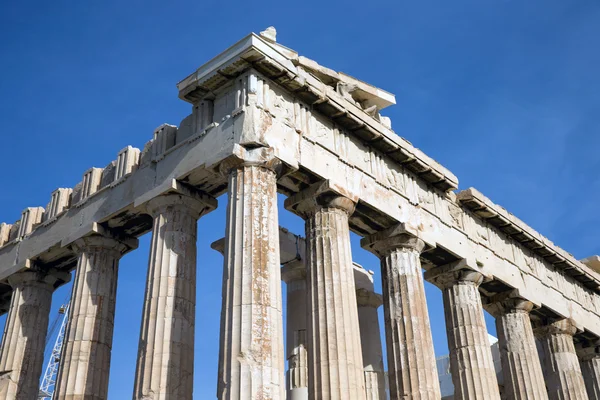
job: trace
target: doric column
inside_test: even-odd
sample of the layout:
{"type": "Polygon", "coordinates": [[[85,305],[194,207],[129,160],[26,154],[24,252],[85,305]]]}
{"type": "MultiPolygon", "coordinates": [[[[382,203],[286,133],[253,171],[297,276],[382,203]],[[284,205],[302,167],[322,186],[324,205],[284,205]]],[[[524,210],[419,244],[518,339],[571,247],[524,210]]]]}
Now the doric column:
{"type": "Polygon", "coordinates": [[[365,384],[366,400],[386,400],[385,374],[383,362],[382,347],[379,322],[377,309],[383,304],[382,296],[374,291],[372,272],[366,270],[357,264],[354,264],[354,275],[355,279],[358,313],[365,384]]]}
{"type": "Polygon", "coordinates": [[[387,342],[388,369],[390,396],[391,400],[402,399],[439,399],[441,395],[425,294],[420,257],[425,245],[422,240],[410,234],[401,226],[397,226],[362,239],[362,246],[375,253],[381,260],[386,338],[387,342]]]}
{"type": "Polygon", "coordinates": [[[353,212],[355,204],[351,199],[340,195],[326,182],[319,183],[285,200],[286,208],[290,209],[305,218],[307,267],[308,317],[307,329],[309,357],[309,400],[365,400],[364,378],[356,295],[350,246],[349,215],[353,212]]]}
{"type": "Polygon", "coordinates": [[[150,249],[146,287],[133,398],[137,400],[160,400],[164,399],[177,400],[191,399],[193,391],[194,335],[196,292],[196,259],[197,221],[200,216],[216,208],[216,200],[206,195],[190,191],[180,187],[179,192],[159,196],[149,201],[146,209],[153,219],[152,239],[150,249]]]}
{"type": "MultiPolygon", "coordinates": [[[[39,390],[39,382],[42,368],[52,295],[57,280],[56,276],[40,269],[36,268],[11,275],[8,279],[13,291],[0,352],[0,398],[23,400],[37,399],[39,390]]],[[[69,274],[65,274],[64,280],[68,280],[69,274]]]]}
{"type": "Polygon", "coordinates": [[[82,238],[73,243],[73,248],[78,254],[78,260],[75,279],[70,302],[69,318],[63,347],[61,364],[57,380],[54,398],[60,400],[103,400],[107,398],[113,331],[118,269],[118,263],[124,253],[137,246],[137,240],[133,239],[128,240],[128,245],[109,237],[96,235],[82,238]]]}
{"type": "Polygon", "coordinates": [[[284,265],[281,270],[282,278],[285,282],[287,287],[286,336],[286,351],[289,368],[287,372],[287,400],[308,400],[308,374],[307,333],[307,310],[306,305],[307,301],[306,280],[306,267],[303,260],[294,260],[284,265]]]}
{"type": "Polygon", "coordinates": [[[281,283],[276,176],[274,169],[278,164],[268,149],[246,150],[247,160],[229,170],[228,195],[229,202],[227,212],[223,285],[223,299],[221,319],[221,341],[219,365],[218,399],[223,400],[265,399],[280,400],[285,399],[281,283]]]}
{"type": "Polygon", "coordinates": [[[577,353],[579,357],[582,373],[586,388],[589,400],[600,400],[600,347],[596,346],[590,346],[578,349],[577,353]]]}
{"type": "Polygon", "coordinates": [[[455,390],[454,395],[454,400],[500,400],[500,395],[489,340],[484,318],[481,298],[478,288],[484,278],[482,274],[478,272],[464,269],[456,271],[448,271],[443,267],[428,271],[425,277],[442,289],[452,377],[455,390]]]}
{"type": "Polygon", "coordinates": [[[544,360],[543,370],[550,400],[561,400],[565,399],[574,400],[586,400],[588,399],[580,365],[576,352],[574,344],[573,337],[577,331],[576,325],[569,319],[563,319],[550,324],[536,329],[535,333],[540,338],[544,354],[544,360]]]}
{"type": "Polygon", "coordinates": [[[496,323],[503,376],[504,380],[504,392],[507,399],[522,400],[547,400],[548,398],[541,365],[537,350],[529,313],[534,307],[533,303],[519,298],[515,298],[500,294],[497,298],[492,298],[488,309],[496,318],[496,323]]]}

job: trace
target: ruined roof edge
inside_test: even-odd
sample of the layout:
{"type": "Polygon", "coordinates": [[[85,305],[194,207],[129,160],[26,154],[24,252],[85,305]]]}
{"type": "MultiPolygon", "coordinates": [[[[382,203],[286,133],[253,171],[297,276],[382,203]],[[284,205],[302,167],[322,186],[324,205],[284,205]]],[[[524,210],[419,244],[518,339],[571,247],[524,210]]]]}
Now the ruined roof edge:
{"type": "Polygon", "coordinates": [[[476,214],[514,239],[521,244],[555,265],[565,264],[563,269],[568,270],[575,269],[585,276],[593,286],[600,287],[600,274],[581,261],[578,261],[575,257],[558,246],[501,206],[494,203],[475,188],[470,188],[457,193],[457,200],[466,207],[470,209],[476,214]]]}
{"type": "MultiPolygon", "coordinates": [[[[382,150],[384,154],[397,153],[404,162],[398,162],[419,175],[426,175],[424,179],[445,192],[458,189],[458,179],[454,174],[403,138],[351,102],[339,95],[330,87],[303,69],[296,66],[292,60],[285,55],[272,44],[255,34],[251,33],[208,62],[201,66],[194,72],[178,83],[179,97],[187,102],[194,103],[194,91],[202,87],[214,77],[218,76],[222,77],[228,75],[223,70],[235,71],[240,60],[250,65],[256,61],[265,62],[267,58],[275,62],[277,68],[284,68],[287,72],[287,76],[279,79],[279,84],[283,78],[288,82],[293,81],[296,87],[301,87],[318,95],[321,102],[325,101],[330,102],[333,107],[339,108],[339,112],[349,114],[352,118],[360,121],[364,128],[372,132],[373,139],[365,143],[382,150]]],[[[382,90],[370,85],[365,84],[377,90],[382,90]]],[[[389,92],[381,91],[392,96],[389,92]]]]}

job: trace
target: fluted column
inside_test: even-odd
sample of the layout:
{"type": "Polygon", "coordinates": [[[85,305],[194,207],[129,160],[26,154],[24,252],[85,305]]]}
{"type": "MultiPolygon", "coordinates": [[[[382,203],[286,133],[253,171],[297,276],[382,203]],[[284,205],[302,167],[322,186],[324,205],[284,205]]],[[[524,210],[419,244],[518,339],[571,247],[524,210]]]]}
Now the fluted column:
{"type": "Polygon", "coordinates": [[[580,359],[580,363],[583,377],[585,384],[589,400],[600,400],[600,347],[596,346],[581,348],[577,352],[580,359]]]}
{"type": "Polygon", "coordinates": [[[536,329],[536,334],[540,338],[545,358],[545,363],[543,370],[550,400],[587,400],[588,398],[580,365],[576,352],[573,340],[573,337],[578,330],[572,321],[568,319],[563,319],[536,329]]]}
{"type": "Polygon", "coordinates": [[[377,309],[383,304],[382,296],[374,291],[372,272],[366,270],[357,264],[354,264],[354,272],[358,310],[359,323],[364,376],[365,380],[365,391],[367,400],[386,400],[385,374],[383,362],[382,346],[380,332],[380,328],[377,309]]]}
{"type": "Polygon", "coordinates": [[[221,321],[221,338],[218,391],[219,400],[269,399],[278,400],[285,398],[281,285],[280,256],[279,252],[276,174],[273,168],[276,160],[267,161],[246,162],[231,169],[229,173],[228,204],[226,228],[224,273],[223,278],[223,299],[221,321]]]}
{"type": "Polygon", "coordinates": [[[192,398],[193,388],[195,314],[196,296],[196,259],[197,221],[199,217],[216,207],[216,201],[208,196],[197,193],[193,193],[188,190],[183,193],[174,193],[160,196],[148,201],[147,210],[153,218],[153,227],[149,258],[148,270],[133,397],[136,400],[186,400],[192,398]]]}
{"type": "Polygon", "coordinates": [[[55,399],[62,400],[103,400],[107,399],[114,321],[118,268],[119,260],[126,251],[137,246],[137,239],[128,240],[128,245],[112,238],[97,235],[81,238],[72,245],[78,255],[76,274],[70,302],[69,319],[65,335],[60,368],[56,384],[55,399]]]}
{"type": "Polygon", "coordinates": [[[287,400],[308,400],[308,361],[306,329],[307,329],[307,311],[306,304],[307,300],[306,281],[306,267],[303,261],[299,260],[295,260],[283,266],[281,271],[282,277],[286,284],[287,290],[286,331],[286,351],[289,368],[287,372],[287,400]]]}
{"type": "Polygon", "coordinates": [[[483,280],[483,275],[478,272],[467,270],[451,271],[447,272],[442,268],[428,271],[425,277],[442,289],[452,377],[455,390],[454,395],[454,400],[500,400],[500,395],[489,340],[484,318],[481,298],[478,288],[483,280]]]}
{"type": "Polygon", "coordinates": [[[519,298],[503,298],[493,304],[490,309],[496,318],[496,323],[504,382],[504,390],[506,398],[517,400],[547,400],[548,398],[541,365],[537,350],[529,314],[533,307],[533,303],[519,298]]]}
{"type": "Polygon", "coordinates": [[[362,246],[373,252],[381,258],[385,324],[386,332],[390,399],[439,399],[441,395],[424,287],[420,257],[425,245],[422,240],[412,235],[405,233],[401,227],[395,227],[363,239],[362,246]]]}
{"type": "Polygon", "coordinates": [[[37,268],[11,275],[8,279],[13,291],[0,352],[0,398],[5,399],[30,400],[37,399],[42,368],[52,295],[57,277],[37,268]]]}
{"type": "Polygon", "coordinates": [[[309,400],[365,400],[364,376],[357,306],[350,245],[349,216],[354,211],[354,201],[331,191],[328,182],[315,184],[305,191],[286,199],[286,207],[306,218],[306,236],[308,311],[309,389],[309,400]]]}

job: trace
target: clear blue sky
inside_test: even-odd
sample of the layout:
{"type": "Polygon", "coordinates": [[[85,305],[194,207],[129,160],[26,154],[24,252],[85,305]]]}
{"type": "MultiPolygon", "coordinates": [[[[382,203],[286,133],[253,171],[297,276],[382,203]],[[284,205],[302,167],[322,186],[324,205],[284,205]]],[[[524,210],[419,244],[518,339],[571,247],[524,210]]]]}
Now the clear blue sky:
{"type": "MultiPolygon", "coordinates": [[[[60,1],[1,2],[0,7],[0,115],[3,125],[0,137],[0,221],[14,222],[26,206],[45,206],[55,187],[73,187],[90,166],[104,167],[128,143],[141,148],[161,122],[178,124],[191,107],[177,98],[176,82],[248,33],[274,25],[278,31],[278,41],[331,68],[345,72],[394,93],[398,104],[383,112],[392,118],[394,130],[458,175],[462,189],[472,185],[579,258],[600,253],[598,198],[600,194],[600,80],[600,3],[593,0],[564,1],[546,0],[429,1],[305,2],[130,1],[72,2],[60,1]]],[[[195,400],[215,398],[222,259],[208,244],[224,235],[225,198],[220,199],[220,208],[199,222],[198,303],[196,342],[195,400]]],[[[149,242],[149,236],[143,237],[139,248],[121,261],[109,399],[131,399],[149,242]]],[[[427,292],[437,355],[447,353],[440,290],[428,285],[427,292]]],[[[366,267],[378,271],[378,260],[359,248],[357,238],[353,237],[353,257],[366,267]]],[[[303,224],[282,210],[280,222],[299,234],[303,232],[303,224]]],[[[53,311],[64,301],[70,286],[59,289],[54,296],[53,311]]],[[[492,320],[488,319],[489,332],[496,333],[492,320]]]]}

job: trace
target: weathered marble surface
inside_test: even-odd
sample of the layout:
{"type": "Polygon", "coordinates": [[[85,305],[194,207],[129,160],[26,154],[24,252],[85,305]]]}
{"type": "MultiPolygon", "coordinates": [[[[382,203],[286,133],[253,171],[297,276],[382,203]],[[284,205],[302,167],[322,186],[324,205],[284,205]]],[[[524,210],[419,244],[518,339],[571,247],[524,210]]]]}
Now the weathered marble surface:
{"type": "Polygon", "coordinates": [[[193,392],[194,350],[196,302],[196,260],[197,222],[198,218],[216,207],[216,201],[209,197],[190,194],[173,193],[155,198],[148,203],[147,207],[154,221],[149,258],[148,272],[133,398],[143,400],[179,399],[184,400],[192,398],[193,392]]]}
{"type": "Polygon", "coordinates": [[[439,399],[441,396],[439,380],[436,369],[436,362],[426,300],[420,256],[426,244],[420,239],[407,233],[402,229],[393,228],[387,231],[380,232],[363,239],[362,245],[380,257],[382,274],[384,314],[387,345],[389,388],[391,399],[439,399]]]}
{"type": "MultiPolygon", "coordinates": [[[[102,400],[107,398],[115,313],[118,265],[120,259],[131,247],[115,239],[103,236],[89,236],[77,240],[73,245],[79,256],[70,303],[69,316],[54,396],[57,400],[102,400]]],[[[135,248],[138,241],[133,241],[135,248]]]]}
{"type": "MultiPolygon", "coordinates": [[[[138,237],[153,228],[144,205],[158,196],[177,189],[183,183],[217,198],[234,184],[228,172],[249,153],[268,152],[278,166],[269,183],[267,194],[241,188],[235,199],[250,210],[255,199],[269,195],[273,204],[277,189],[293,198],[324,182],[338,195],[327,199],[308,220],[309,264],[309,289],[319,292],[310,306],[313,312],[336,311],[330,318],[352,332],[358,331],[358,318],[335,309],[323,288],[327,273],[340,279],[331,279],[348,305],[355,294],[346,266],[351,262],[345,235],[350,229],[365,237],[399,223],[433,249],[424,265],[428,269],[448,263],[477,271],[491,281],[495,280],[501,290],[516,289],[523,299],[539,305],[544,315],[567,320],[587,340],[600,336],[600,277],[597,256],[581,262],[472,188],[457,194],[458,178],[391,130],[391,120],[381,115],[381,110],[395,102],[393,95],[342,73],[333,71],[277,43],[274,29],[269,29],[261,36],[249,35],[181,81],[178,86],[180,97],[192,104],[192,112],[177,126],[163,124],[155,130],[153,139],[141,150],[127,146],[104,168],[92,167],[83,173],[81,183],[52,197],[47,210],[29,206],[13,225],[0,224],[0,310],[4,310],[12,289],[5,281],[34,261],[65,271],[74,269],[78,260],[79,277],[93,272],[96,263],[83,260],[75,245],[94,235],[116,232],[121,236],[138,237]],[[343,260],[340,267],[322,254],[329,253],[343,260]],[[340,204],[342,198],[353,204],[340,204]]],[[[259,280],[258,286],[268,292],[271,301],[254,301],[263,315],[265,304],[270,304],[273,316],[281,312],[276,286],[279,269],[275,259],[259,259],[244,252],[254,241],[237,235],[245,215],[236,215],[230,222],[229,245],[247,245],[231,257],[227,256],[226,274],[242,265],[254,276],[264,277],[263,267],[269,270],[267,283],[259,280]]],[[[78,281],[77,301],[83,315],[101,319],[102,327],[111,325],[111,293],[116,275],[99,274],[103,286],[97,294],[78,281]],[[109,298],[109,306],[99,310],[92,306],[94,296],[109,298]]],[[[473,318],[477,336],[481,336],[477,285],[462,284],[445,291],[450,310],[464,304],[468,313],[450,317],[457,327],[471,324],[465,320],[473,318]]],[[[357,373],[363,366],[355,335],[349,335],[333,366],[342,373],[342,390],[362,393],[357,373]]],[[[471,363],[478,374],[476,381],[487,387],[493,387],[480,338],[473,341],[456,332],[453,342],[468,345],[463,358],[475,353],[485,360],[471,363]]],[[[276,208],[272,205],[268,218],[275,226],[263,221],[247,224],[262,241],[266,235],[276,248],[276,208]]],[[[308,327],[316,343],[330,343],[335,334],[320,320],[308,327]]],[[[549,353],[572,359],[565,335],[547,341],[549,353]]],[[[272,385],[279,388],[276,396],[282,397],[282,357],[271,355],[272,385]]],[[[98,369],[107,368],[111,343],[104,333],[100,342],[98,369]]],[[[269,323],[261,325],[271,330],[267,340],[281,341],[280,328],[269,323]]],[[[90,368],[99,377],[93,392],[102,395],[106,377],[90,368]]],[[[88,349],[70,349],[76,357],[80,351],[83,364],[89,363],[88,349]]],[[[477,385],[463,384],[461,395],[480,392],[477,385]]],[[[262,367],[270,362],[260,356],[259,381],[269,375],[262,367]]],[[[260,171],[259,156],[246,165],[249,171],[260,171]]],[[[319,374],[308,375],[312,391],[319,374]]],[[[319,388],[327,396],[347,396],[319,388]]],[[[232,346],[239,344],[241,334],[227,343],[232,346]]],[[[238,315],[250,315],[251,326],[256,319],[252,311],[238,315]]],[[[406,264],[414,267],[418,262],[414,256],[406,264]]],[[[241,279],[245,294],[253,292],[241,279]]],[[[112,263],[100,261],[97,269],[112,263]]],[[[89,259],[106,257],[98,252],[89,259]]]]}
{"type": "Polygon", "coordinates": [[[4,399],[36,399],[39,391],[39,382],[41,373],[53,290],[57,277],[44,271],[34,269],[12,275],[8,280],[13,289],[10,310],[6,321],[0,354],[0,397],[4,399]]]}
{"type": "Polygon", "coordinates": [[[355,262],[354,267],[354,274],[358,307],[358,313],[365,384],[366,400],[386,400],[386,379],[383,361],[381,334],[381,328],[378,317],[378,309],[383,303],[383,297],[375,291],[373,280],[373,271],[367,271],[355,262]]]}
{"type": "MultiPolygon", "coordinates": [[[[391,219],[423,230],[435,245],[446,249],[470,265],[482,264],[482,273],[495,277],[521,292],[527,299],[574,321],[579,327],[600,336],[600,297],[597,292],[598,274],[502,209],[470,190],[466,196],[443,192],[457,186],[457,177],[390,130],[389,120],[379,114],[382,108],[395,102],[393,95],[343,74],[332,71],[265,37],[250,35],[179,83],[180,97],[193,103],[192,112],[178,127],[163,125],[156,130],[155,137],[140,153],[138,166],[117,160],[104,169],[91,169],[85,175],[82,184],[74,189],[71,207],[50,224],[37,226],[23,241],[11,240],[0,249],[0,280],[23,268],[25,261],[39,256],[44,261],[62,261],[61,267],[73,269],[75,257],[63,246],[91,232],[94,224],[111,216],[110,227],[117,228],[141,215],[141,204],[171,188],[173,179],[182,179],[216,197],[224,191],[225,178],[214,172],[220,162],[240,149],[238,145],[271,147],[277,157],[290,167],[331,181],[361,202],[391,219]],[[561,271],[564,266],[583,272],[590,288],[561,271]],[[491,223],[492,219],[504,221],[515,234],[510,238],[491,223]],[[473,211],[469,207],[472,197],[485,204],[485,212],[473,211]],[[524,240],[547,253],[546,259],[514,239],[524,240]],[[307,93],[321,99],[311,106],[297,97],[307,93]],[[351,132],[339,125],[350,120],[359,128],[351,132]],[[132,171],[120,178],[122,164],[132,171]],[[278,77],[275,85],[264,74],[278,77]],[[234,81],[224,76],[237,76],[234,81]],[[211,98],[202,97],[210,91],[211,98]],[[248,67],[262,68],[257,72],[248,67]]],[[[151,225],[141,221],[137,226],[129,226],[130,233],[137,236],[150,229],[151,225]]],[[[363,228],[361,219],[350,217],[350,223],[354,229],[363,228]]],[[[281,186],[293,191],[294,183],[283,177],[281,186]]]]}
{"type": "Polygon", "coordinates": [[[508,399],[523,400],[547,400],[548,396],[534,335],[529,313],[535,307],[532,303],[521,299],[508,297],[496,300],[494,307],[501,360],[505,395],[508,399]]]}
{"type": "Polygon", "coordinates": [[[478,288],[484,277],[480,272],[465,270],[447,272],[443,270],[438,271],[432,270],[428,273],[431,280],[442,289],[451,369],[455,391],[454,400],[500,400],[499,389],[483,313],[481,298],[478,288]]]}
{"type": "Polygon", "coordinates": [[[321,196],[322,185],[316,186],[287,199],[285,204],[288,209],[293,209],[305,218],[306,246],[308,331],[309,391],[309,398],[328,400],[365,400],[365,386],[356,294],[350,245],[350,235],[348,221],[348,216],[354,210],[354,203],[349,199],[342,196],[321,196]]]}
{"type": "Polygon", "coordinates": [[[579,349],[578,354],[580,361],[582,373],[588,396],[590,400],[600,400],[600,348],[591,345],[590,347],[579,349]]]}
{"type": "Polygon", "coordinates": [[[587,400],[588,398],[579,360],[574,345],[573,336],[578,331],[574,323],[566,318],[536,329],[536,334],[540,339],[544,355],[544,361],[543,370],[549,397],[550,400],[587,400]]]}
{"type": "Polygon", "coordinates": [[[287,398],[293,400],[308,400],[308,378],[307,323],[307,303],[306,268],[304,260],[291,260],[282,266],[282,278],[286,284],[287,295],[286,326],[287,337],[286,338],[286,356],[288,363],[288,370],[286,374],[286,378],[287,398]]]}
{"type": "Polygon", "coordinates": [[[229,185],[223,277],[223,300],[221,313],[221,332],[217,395],[220,400],[265,399],[280,400],[285,399],[284,364],[280,260],[279,248],[276,179],[275,167],[268,162],[255,162],[249,161],[226,172],[229,177],[229,185]]]}

